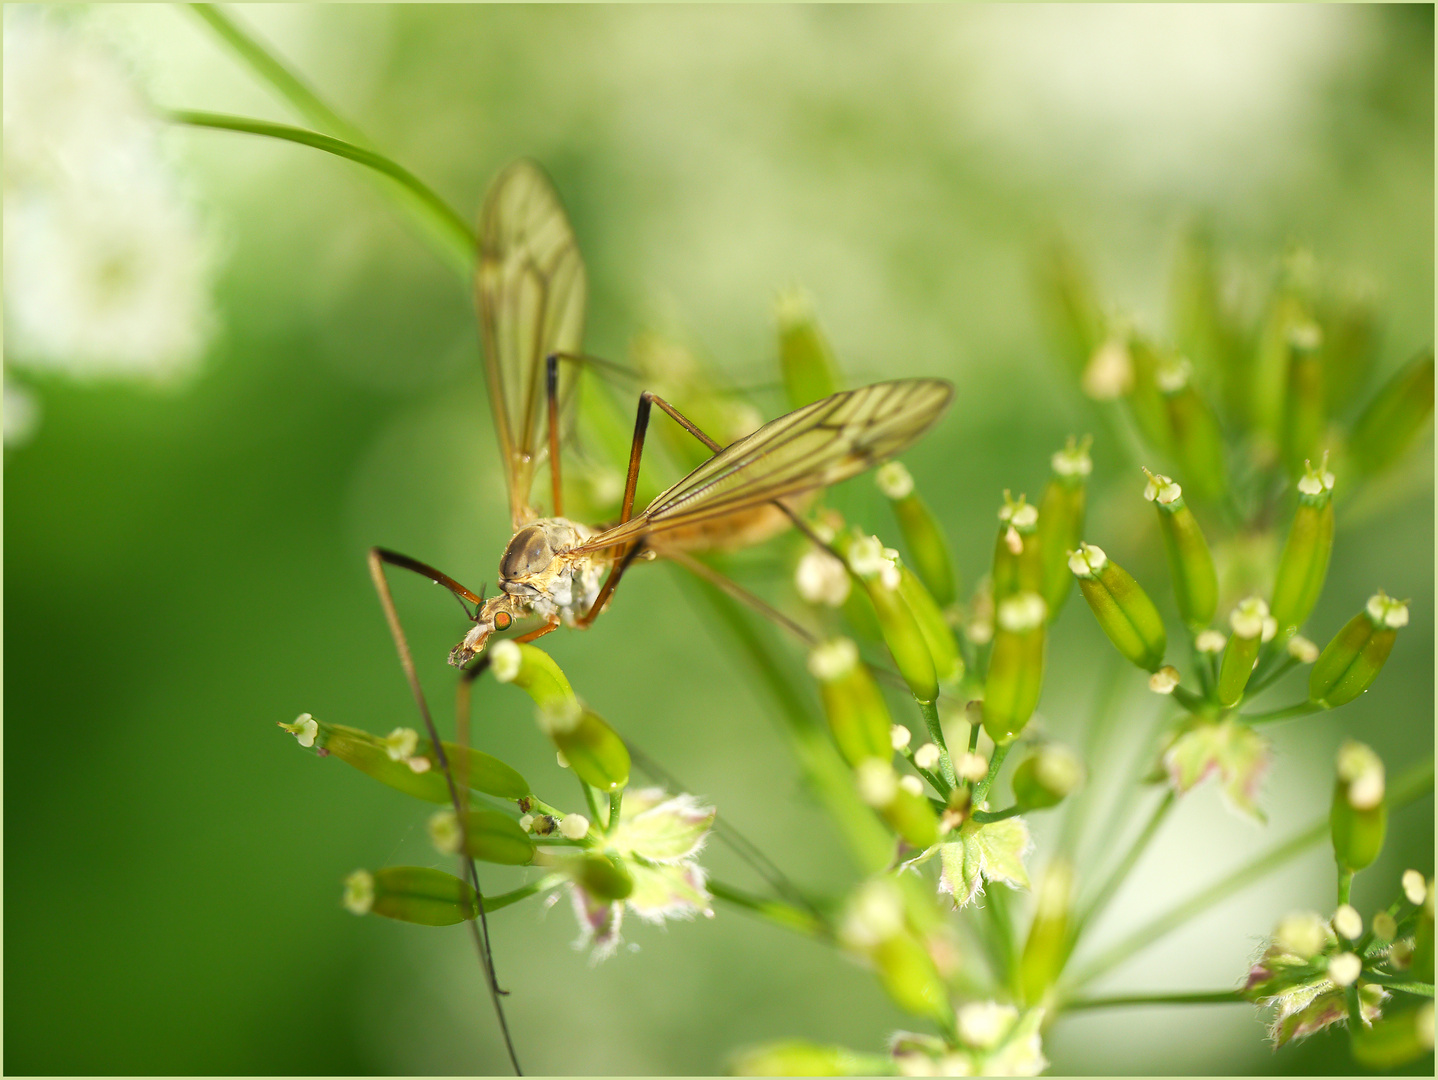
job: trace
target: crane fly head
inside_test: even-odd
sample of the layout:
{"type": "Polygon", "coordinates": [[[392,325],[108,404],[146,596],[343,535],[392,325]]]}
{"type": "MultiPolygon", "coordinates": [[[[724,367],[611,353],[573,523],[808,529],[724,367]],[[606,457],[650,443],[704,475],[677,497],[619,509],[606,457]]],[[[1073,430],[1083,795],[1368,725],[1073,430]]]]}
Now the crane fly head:
{"type": "Polygon", "coordinates": [[[452,650],[449,657],[449,664],[460,668],[484,650],[492,633],[506,631],[513,625],[517,617],[512,598],[507,594],[502,593],[482,603],[474,620],[475,624],[460,642],[452,650]]]}

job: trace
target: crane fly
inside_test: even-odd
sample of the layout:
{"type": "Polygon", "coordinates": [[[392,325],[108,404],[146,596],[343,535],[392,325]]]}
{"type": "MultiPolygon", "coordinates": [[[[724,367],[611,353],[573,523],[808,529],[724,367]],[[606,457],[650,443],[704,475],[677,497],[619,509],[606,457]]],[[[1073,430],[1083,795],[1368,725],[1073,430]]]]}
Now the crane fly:
{"type": "Polygon", "coordinates": [[[523,618],[537,615],[544,623],[516,640],[530,641],[565,625],[586,629],[607,605],[626,568],[638,558],[672,557],[757,543],[788,527],[803,497],[869,469],[908,448],[939,418],[953,398],[952,385],[937,379],[903,379],[843,391],[779,417],[723,448],[663,399],[647,391],[640,396],[619,520],[608,527],[593,527],[563,517],[559,442],[575,387],[574,365],[585,362],[581,349],[587,282],[570,223],[550,182],[536,165],[522,160],[505,169],[493,183],[482,212],[476,292],[491,408],[506,476],[513,535],[499,563],[499,593],[486,601],[423,563],[386,552],[386,560],[426,575],[475,605],[472,628],[450,653],[450,663],[461,667],[483,651],[492,633],[506,631],[523,618]],[[710,449],[713,456],[634,514],[634,498],[650,411],[654,404],[710,449]],[[535,470],[548,458],[554,515],[542,518],[530,500],[535,470]]]}
{"type": "MultiPolygon", "coordinates": [[[[804,527],[797,510],[818,490],[868,470],[910,446],[937,420],[952,400],[953,388],[941,379],[904,379],[844,391],[797,409],[723,448],[663,398],[647,391],[640,395],[618,521],[590,527],[563,514],[560,443],[575,397],[579,364],[605,364],[581,352],[588,283],[570,223],[551,184],[537,165],[522,160],[506,168],[492,184],[481,215],[476,295],[490,406],[504,468],[513,534],[500,562],[498,594],[487,600],[428,564],[382,548],[370,549],[370,570],[409,685],[447,783],[461,831],[469,793],[461,760],[453,772],[428,707],[383,569],[386,564],[411,570],[447,588],[464,603],[473,627],[450,653],[450,663],[465,669],[457,689],[456,742],[468,746],[469,684],[486,666],[487,656],[472,666],[494,633],[508,631],[523,617],[538,616],[543,624],[516,639],[530,641],[566,624],[586,629],[605,608],[626,569],[638,558],[671,557],[718,584],[728,582],[688,553],[756,544],[795,523],[804,527]],[[639,469],[651,408],[656,405],[713,453],[710,458],[634,514],[639,469]],[[530,499],[535,472],[548,459],[553,514],[542,517],[530,499]]],[[[478,874],[472,858],[463,858],[466,876],[482,902],[474,935],[511,1063],[520,1071],[502,1006],[478,874]]],[[[768,606],[727,583],[757,608],[768,606]]]]}

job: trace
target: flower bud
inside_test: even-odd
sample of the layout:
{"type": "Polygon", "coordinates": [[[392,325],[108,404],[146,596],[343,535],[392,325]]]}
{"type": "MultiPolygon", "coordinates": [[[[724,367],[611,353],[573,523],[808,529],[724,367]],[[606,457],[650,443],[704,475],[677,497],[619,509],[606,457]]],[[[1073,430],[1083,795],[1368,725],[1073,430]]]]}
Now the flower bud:
{"type": "Polygon", "coordinates": [[[627,783],[631,765],[629,752],[622,739],[602,718],[573,698],[555,700],[552,706],[538,710],[537,718],[539,725],[581,780],[602,791],[611,792],[618,790],[627,783]]]}
{"type": "Polygon", "coordinates": [[[1302,474],[1308,460],[1319,456],[1327,422],[1322,361],[1319,352],[1323,335],[1316,323],[1303,322],[1290,327],[1287,345],[1287,387],[1283,402],[1282,447],[1283,461],[1290,475],[1297,477],[1302,474]]]}
{"type": "Polygon", "coordinates": [[[1372,928],[1375,938],[1383,942],[1392,942],[1397,935],[1397,922],[1387,911],[1380,911],[1375,914],[1372,921],[1372,928]]]}
{"type": "Polygon", "coordinates": [[[1061,745],[1048,743],[1041,746],[1017,767],[1011,781],[1016,802],[1026,809],[1045,809],[1056,805],[1079,787],[1083,780],[1084,772],[1083,764],[1073,752],[1061,745]]]}
{"type": "Polygon", "coordinates": [[[1348,904],[1341,904],[1337,909],[1331,921],[1334,930],[1342,937],[1351,941],[1356,940],[1363,935],[1364,925],[1362,917],[1356,909],[1348,904]]]}
{"type": "Polygon", "coordinates": [[[1230,626],[1233,631],[1224,650],[1220,664],[1216,691],[1219,703],[1230,708],[1239,701],[1251,675],[1263,640],[1264,625],[1269,616],[1266,602],[1256,597],[1251,597],[1239,602],[1230,616],[1230,626]]]}
{"type": "Polygon", "coordinates": [[[1228,481],[1224,442],[1217,418],[1210,404],[1192,383],[1188,361],[1178,360],[1161,365],[1156,374],[1156,381],[1164,402],[1174,453],[1190,486],[1199,497],[1211,501],[1220,498],[1227,489],[1228,481]]]}
{"type": "Polygon", "coordinates": [[[831,348],[815,319],[810,298],[799,288],[781,293],[775,305],[779,334],[780,363],[787,395],[791,408],[796,409],[831,395],[838,390],[837,366],[831,348]]]}
{"type": "Polygon", "coordinates": [[[575,695],[562,671],[547,653],[532,645],[518,643],[510,639],[503,639],[491,646],[491,670],[498,682],[513,683],[527,693],[541,709],[550,708],[575,699],[575,695]]]}
{"type": "MultiPolygon", "coordinates": [[[[355,728],[318,722],[308,714],[302,714],[295,723],[278,725],[297,736],[302,745],[312,745],[391,787],[422,800],[440,804],[452,802],[449,787],[430,742],[406,735],[382,738],[355,728]],[[410,749],[410,755],[397,761],[391,753],[397,749],[410,749]]],[[[530,794],[529,784],[517,771],[491,755],[444,741],[442,746],[456,784],[503,799],[518,799],[530,794]]]]}
{"type": "Polygon", "coordinates": [[[846,638],[840,638],[819,645],[810,654],[809,669],[818,681],[829,727],[841,754],[852,767],[871,757],[887,762],[892,758],[892,721],[880,691],[868,670],[859,660],[858,651],[853,642],[846,638]]]}
{"type": "Polygon", "coordinates": [[[1350,1048],[1356,1062],[1370,1070],[1389,1072],[1431,1053],[1434,1047],[1434,1003],[1428,1000],[1413,1008],[1390,1011],[1368,1027],[1350,1031],[1350,1048]]]}
{"type": "Polygon", "coordinates": [[[797,591],[806,602],[841,608],[850,595],[852,582],[848,569],[841,560],[826,550],[814,548],[806,553],[797,564],[795,581],[797,591]]]}
{"type": "Polygon", "coordinates": [[[471,886],[465,881],[433,868],[417,867],[389,867],[374,872],[356,871],[346,879],[345,906],[356,914],[375,914],[407,922],[432,926],[450,925],[476,918],[479,913],[479,900],[471,886]]]}
{"type": "Polygon", "coordinates": [[[1152,692],[1163,695],[1171,695],[1180,682],[1180,672],[1171,665],[1164,665],[1151,675],[1148,681],[1149,688],[1152,692]]]}
{"type": "Polygon", "coordinates": [[[874,808],[891,828],[913,847],[922,850],[931,846],[938,840],[938,818],[927,799],[900,784],[898,775],[889,762],[870,758],[860,763],[854,773],[860,796],[867,804],[874,808]]]}
{"type": "Polygon", "coordinates": [[[1406,450],[1426,425],[1432,413],[1434,400],[1434,359],[1432,351],[1428,350],[1414,359],[1394,376],[1378,393],[1355,422],[1348,444],[1349,453],[1363,475],[1373,475],[1392,465],[1406,450]]]}
{"type": "Polygon", "coordinates": [[[1305,461],[1305,473],[1298,483],[1298,505],[1276,573],[1271,611],[1280,630],[1291,631],[1302,625],[1319,599],[1324,583],[1332,549],[1334,530],[1334,513],[1332,504],[1333,474],[1327,471],[1326,455],[1317,470],[1305,461]]]}
{"type": "Polygon", "coordinates": [[[1045,488],[1040,504],[1038,528],[1042,579],[1041,593],[1048,608],[1050,621],[1056,617],[1072,588],[1072,578],[1067,565],[1067,553],[1080,545],[1084,523],[1087,479],[1093,468],[1088,451],[1091,440],[1086,437],[1080,444],[1070,437],[1064,449],[1055,453],[1051,458],[1052,476],[1045,488]]]}
{"type": "Polygon", "coordinates": [[[1019,981],[1024,1001],[1031,1005],[1039,1004],[1062,970],[1068,951],[1069,919],[1072,901],[1073,869],[1068,860],[1056,859],[1047,869],[1038,891],[1037,906],[1019,964],[1019,981]]]}
{"type": "Polygon", "coordinates": [[[994,636],[985,685],[983,720],[985,730],[996,744],[1010,742],[1022,731],[1036,707],[1042,684],[1046,635],[1046,608],[1042,599],[1036,592],[1024,591],[1008,597],[999,603],[996,616],[997,628],[994,636]]]}
{"type": "Polygon", "coordinates": [[[1315,643],[1300,635],[1295,634],[1286,643],[1286,650],[1293,659],[1303,664],[1313,664],[1318,659],[1320,651],[1315,643]]]}
{"type": "Polygon", "coordinates": [[[1166,634],[1161,617],[1149,597],[1129,574],[1109,559],[1101,548],[1082,543],[1069,559],[1068,565],[1078,580],[1079,587],[1105,634],[1124,657],[1145,670],[1156,671],[1162,664],[1166,643],[1166,634]]]}
{"type": "Polygon", "coordinates": [[[1340,748],[1337,758],[1337,776],[1330,818],[1331,831],[1336,860],[1340,866],[1349,871],[1360,871],[1373,863],[1382,848],[1386,827],[1386,806],[1384,800],[1384,768],[1381,759],[1366,745],[1350,740],[1340,748]]]}
{"type": "Polygon", "coordinates": [[[558,826],[560,834],[566,838],[575,841],[582,840],[589,832],[592,823],[583,815],[575,813],[565,815],[560,821],[558,826]]]}
{"type": "Polygon", "coordinates": [[[1211,622],[1217,607],[1218,587],[1216,568],[1208,545],[1191,510],[1183,500],[1181,487],[1168,477],[1145,471],[1150,479],[1143,495],[1156,506],[1179,614],[1192,632],[1199,632],[1211,622]]]}
{"type": "Polygon", "coordinates": [[[876,474],[876,481],[880,489],[890,501],[906,548],[912,559],[915,573],[940,607],[948,607],[957,598],[957,583],[946,539],[931,511],[915,492],[912,478],[901,463],[893,461],[880,468],[876,474]]]}
{"type": "Polygon", "coordinates": [[[1201,632],[1195,637],[1194,646],[1199,653],[1210,655],[1215,655],[1221,653],[1226,645],[1227,639],[1223,633],[1210,629],[1201,632]]]}
{"type": "Polygon", "coordinates": [[[992,594],[996,603],[1020,591],[1039,592],[1043,583],[1043,569],[1038,530],[1039,513],[1037,508],[1026,503],[1023,495],[1015,503],[1008,492],[1004,491],[1005,504],[999,513],[1000,526],[995,546],[992,579],[992,594]]]}
{"type": "Polygon", "coordinates": [[[1316,912],[1291,912],[1280,921],[1274,932],[1273,944],[1282,951],[1305,960],[1311,959],[1323,953],[1331,938],[1327,926],[1316,912]]]}
{"type": "Polygon", "coordinates": [[[1421,872],[1414,869],[1409,869],[1404,872],[1401,879],[1401,884],[1405,897],[1411,904],[1418,905],[1424,903],[1427,896],[1427,885],[1421,872]]]}
{"type": "Polygon", "coordinates": [[[477,860],[504,865],[527,865],[534,860],[534,845],[524,829],[513,819],[498,811],[475,809],[467,813],[462,835],[454,810],[442,810],[431,816],[427,826],[431,839],[438,851],[451,855],[461,850],[477,860]]]}
{"type": "Polygon", "coordinates": [[[1346,987],[1356,982],[1362,972],[1362,959],[1353,952],[1343,952],[1332,957],[1328,965],[1328,976],[1337,986],[1346,987]]]}
{"type": "Polygon", "coordinates": [[[1348,622],[1323,650],[1310,672],[1309,695],[1311,701],[1330,708],[1348,703],[1367,690],[1385,663],[1394,643],[1398,629],[1408,624],[1407,604],[1393,600],[1380,591],[1368,601],[1365,609],[1348,622]]]}

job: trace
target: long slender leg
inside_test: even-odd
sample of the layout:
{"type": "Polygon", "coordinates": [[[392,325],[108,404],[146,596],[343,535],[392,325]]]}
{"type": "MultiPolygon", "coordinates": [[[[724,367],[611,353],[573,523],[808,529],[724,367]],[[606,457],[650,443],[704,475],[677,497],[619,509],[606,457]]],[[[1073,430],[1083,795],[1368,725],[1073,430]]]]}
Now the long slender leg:
{"type": "Polygon", "coordinates": [[[372,549],[372,556],[377,557],[384,562],[416,573],[446,588],[457,597],[477,605],[483,603],[483,597],[474,593],[447,575],[426,563],[387,549],[377,547],[372,549]]]}
{"type": "Polygon", "coordinates": [[[586,354],[556,352],[546,356],[546,384],[548,439],[553,506],[553,517],[563,517],[562,478],[560,453],[559,394],[559,361],[590,365],[598,369],[626,375],[632,378],[639,378],[637,373],[616,363],[586,354]]]}
{"type": "Polygon", "coordinates": [[[640,542],[635,544],[617,559],[594,602],[587,613],[575,620],[575,627],[585,630],[603,610],[626,570],[644,550],[644,544],[640,542]]]}
{"type": "MultiPolygon", "coordinates": [[[[378,548],[369,551],[368,565],[407,680],[446,781],[462,835],[465,827],[467,800],[461,800],[453,771],[427,705],[412,657],[384,571],[384,566],[394,554],[378,548]]],[[[517,1075],[521,1072],[503,1008],[502,997],[505,993],[498,985],[489,938],[482,891],[473,859],[465,856],[462,863],[479,900],[481,930],[475,939],[507,1051],[517,1075]]],[[[394,565],[415,570],[414,561],[400,555],[394,565]]]]}

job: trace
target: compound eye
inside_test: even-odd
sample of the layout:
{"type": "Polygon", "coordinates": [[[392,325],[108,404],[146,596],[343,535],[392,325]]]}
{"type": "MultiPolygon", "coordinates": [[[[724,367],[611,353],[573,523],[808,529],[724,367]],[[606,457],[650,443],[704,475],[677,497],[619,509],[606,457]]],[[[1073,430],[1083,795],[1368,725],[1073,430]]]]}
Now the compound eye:
{"type": "Polygon", "coordinates": [[[511,615],[505,612],[497,612],[494,618],[494,626],[497,631],[506,631],[511,627],[513,620],[511,615]]]}

